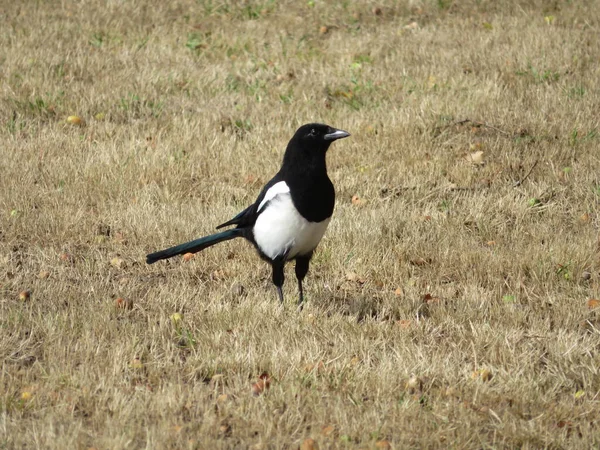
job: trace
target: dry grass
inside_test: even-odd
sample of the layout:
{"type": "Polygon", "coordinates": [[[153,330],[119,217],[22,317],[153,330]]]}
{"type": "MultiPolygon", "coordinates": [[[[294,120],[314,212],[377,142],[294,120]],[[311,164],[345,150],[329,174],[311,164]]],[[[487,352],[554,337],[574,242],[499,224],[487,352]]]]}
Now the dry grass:
{"type": "Polygon", "coordinates": [[[600,375],[598,310],[588,308],[588,300],[599,297],[598,225],[600,221],[599,134],[600,82],[599,2],[476,1],[348,2],[203,1],[153,2],[103,2],[4,2],[0,15],[0,322],[0,448],[295,448],[310,437],[321,447],[385,448],[384,440],[395,448],[587,448],[600,445],[598,426],[600,375]],[[146,267],[145,253],[203,235],[248,204],[277,169],[287,141],[298,125],[315,119],[346,129],[354,136],[332,146],[328,165],[339,196],[334,218],[312,266],[306,285],[309,303],[303,312],[295,312],[293,272],[288,271],[286,308],[279,308],[268,268],[241,240],[220,245],[186,263],[179,259],[146,267]],[[272,378],[270,389],[255,398],[250,386],[265,370],[272,378]],[[117,296],[133,302],[132,310],[115,307],[117,296]],[[65,122],[74,113],[86,121],[78,127],[65,122]],[[466,157],[483,150],[483,165],[466,157]],[[18,300],[22,290],[31,290],[30,298],[18,300]]]}

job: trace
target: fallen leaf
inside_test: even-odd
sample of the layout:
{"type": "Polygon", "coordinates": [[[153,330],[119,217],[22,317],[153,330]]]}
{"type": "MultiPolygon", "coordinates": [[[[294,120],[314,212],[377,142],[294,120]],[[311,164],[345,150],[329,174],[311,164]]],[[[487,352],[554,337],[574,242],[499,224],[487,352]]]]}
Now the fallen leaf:
{"type": "Polygon", "coordinates": [[[258,396],[260,395],[270,388],[271,383],[271,379],[268,373],[264,372],[264,373],[260,375],[258,381],[252,384],[252,388],[251,391],[254,396],[258,396]]]}
{"type": "Polygon", "coordinates": [[[118,257],[115,257],[111,259],[110,264],[114,267],[119,268],[119,269],[124,267],[124,263],[123,259],[118,257]]]}
{"type": "Polygon", "coordinates": [[[484,152],[480,150],[469,154],[465,157],[466,160],[474,165],[484,165],[484,161],[483,156],[484,152]]]}
{"type": "Polygon", "coordinates": [[[354,272],[349,272],[346,274],[346,278],[348,281],[355,282],[356,282],[360,284],[364,284],[366,281],[366,279],[360,276],[354,272]]]}
{"type": "Polygon", "coordinates": [[[133,309],[133,300],[129,299],[125,299],[121,297],[120,297],[115,300],[115,306],[119,309],[125,309],[129,310],[133,309]]]}
{"type": "Polygon", "coordinates": [[[194,254],[188,252],[183,255],[183,259],[185,262],[189,262],[194,256],[194,254]]]}
{"type": "Polygon", "coordinates": [[[133,370],[134,369],[138,370],[143,368],[143,364],[141,360],[141,359],[136,357],[131,361],[130,366],[133,370]]]}
{"type": "Polygon", "coordinates": [[[23,302],[24,302],[30,299],[31,293],[29,290],[24,290],[19,293],[19,300],[23,302]]]}
{"type": "Polygon", "coordinates": [[[376,441],[375,447],[379,449],[391,449],[391,445],[389,441],[386,440],[376,441]]]}
{"type": "Polygon", "coordinates": [[[430,258],[422,258],[418,257],[420,258],[416,258],[409,261],[410,264],[416,266],[422,266],[427,265],[432,263],[432,259],[430,258]]]}
{"type": "Polygon", "coordinates": [[[579,217],[579,221],[582,223],[589,223],[591,220],[591,218],[589,214],[588,213],[584,213],[579,217]]]}
{"type": "Polygon", "coordinates": [[[409,329],[412,325],[412,321],[407,319],[400,319],[402,320],[398,320],[396,323],[400,328],[405,329],[409,329]]]}
{"type": "Polygon", "coordinates": [[[399,287],[395,289],[394,294],[395,296],[400,297],[404,295],[404,292],[402,288],[400,287],[399,287]]]}
{"type": "Polygon", "coordinates": [[[72,115],[67,117],[66,122],[71,125],[81,125],[83,122],[81,118],[80,117],[75,115],[72,115]]]}
{"type": "Polygon", "coordinates": [[[229,273],[222,269],[216,269],[211,273],[211,277],[213,280],[220,281],[224,280],[229,277],[229,273]]]}
{"type": "Polygon", "coordinates": [[[414,30],[420,27],[416,21],[413,21],[411,22],[405,26],[404,25],[404,29],[410,30],[414,30]]]}
{"type": "Polygon", "coordinates": [[[589,309],[595,309],[599,307],[600,305],[600,300],[596,299],[590,299],[587,301],[587,305],[589,309]]]}
{"type": "Polygon", "coordinates": [[[319,34],[324,35],[328,33],[329,29],[327,26],[321,26],[319,29],[319,34]]]}
{"type": "Polygon", "coordinates": [[[579,399],[585,396],[585,394],[586,394],[584,390],[579,390],[574,394],[574,398],[577,399],[579,399]]]}
{"type": "Polygon", "coordinates": [[[365,200],[361,199],[358,195],[353,195],[351,199],[351,203],[356,206],[361,206],[365,204],[365,200]]]}
{"type": "Polygon", "coordinates": [[[41,279],[45,279],[49,278],[51,272],[43,270],[38,274],[38,278],[41,279]]]}
{"type": "Polygon", "coordinates": [[[485,382],[486,382],[490,381],[493,377],[492,371],[488,369],[484,369],[481,371],[480,378],[485,382]]]}
{"type": "Polygon", "coordinates": [[[416,376],[413,376],[407,380],[405,384],[405,389],[409,391],[411,394],[421,390],[422,389],[423,383],[421,379],[416,376]]]}
{"type": "Polygon", "coordinates": [[[555,425],[559,428],[563,428],[565,427],[570,428],[574,425],[573,424],[571,421],[565,420],[561,420],[555,425]]]}
{"type": "Polygon", "coordinates": [[[67,263],[72,263],[74,258],[69,253],[63,252],[59,254],[59,258],[62,262],[67,263]]]}
{"type": "Polygon", "coordinates": [[[323,426],[323,428],[321,430],[321,434],[325,435],[323,436],[328,436],[332,435],[335,431],[335,427],[331,425],[326,425],[328,426],[323,426]]]}
{"type": "Polygon", "coordinates": [[[428,293],[424,295],[422,301],[426,304],[435,304],[440,302],[440,298],[439,297],[435,297],[428,293]]]}
{"type": "Polygon", "coordinates": [[[254,396],[258,396],[262,394],[269,386],[262,380],[260,380],[255,383],[252,384],[252,393],[254,396]]]}
{"type": "Polygon", "coordinates": [[[300,450],[318,450],[318,445],[314,439],[310,438],[306,438],[301,444],[300,446],[300,450]]]}
{"type": "Polygon", "coordinates": [[[473,379],[478,379],[484,382],[489,382],[493,377],[491,370],[487,369],[480,369],[472,372],[471,377],[473,379]]]}

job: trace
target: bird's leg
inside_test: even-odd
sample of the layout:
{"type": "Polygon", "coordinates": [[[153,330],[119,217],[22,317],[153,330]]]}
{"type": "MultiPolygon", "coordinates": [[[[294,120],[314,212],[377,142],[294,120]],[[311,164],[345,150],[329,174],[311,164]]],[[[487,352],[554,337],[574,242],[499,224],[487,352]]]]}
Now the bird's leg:
{"type": "Polygon", "coordinates": [[[283,305],[284,300],[282,288],[284,281],[284,261],[272,261],[272,280],[277,289],[279,299],[281,304],[283,305]]]}
{"type": "Polygon", "coordinates": [[[301,311],[304,299],[302,282],[308,272],[310,260],[312,256],[312,252],[311,254],[297,257],[296,260],[295,271],[298,282],[299,296],[298,307],[301,311]]]}
{"type": "Polygon", "coordinates": [[[302,311],[304,299],[303,290],[302,281],[298,280],[299,297],[298,304],[298,309],[302,311]]]}

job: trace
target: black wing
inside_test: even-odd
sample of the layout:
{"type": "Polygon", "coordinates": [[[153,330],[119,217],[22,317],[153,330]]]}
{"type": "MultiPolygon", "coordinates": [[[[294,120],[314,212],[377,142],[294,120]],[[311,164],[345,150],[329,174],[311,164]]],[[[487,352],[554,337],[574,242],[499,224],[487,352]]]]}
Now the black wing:
{"type": "Polygon", "coordinates": [[[233,218],[228,221],[221,224],[216,227],[216,229],[218,229],[232,225],[236,225],[240,224],[241,221],[244,216],[250,212],[250,211],[254,206],[254,204],[245,209],[239,213],[233,218]]]}
{"type": "Polygon", "coordinates": [[[237,228],[244,228],[253,226],[258,216],[258,207],[264,198],[268,190],[275,184],[283,180],[282,176],[278,172],[263,188],[255,202],[228,221],[221,224],[216,227],[218,229],[228,226],[237,225],[237,228]]]}

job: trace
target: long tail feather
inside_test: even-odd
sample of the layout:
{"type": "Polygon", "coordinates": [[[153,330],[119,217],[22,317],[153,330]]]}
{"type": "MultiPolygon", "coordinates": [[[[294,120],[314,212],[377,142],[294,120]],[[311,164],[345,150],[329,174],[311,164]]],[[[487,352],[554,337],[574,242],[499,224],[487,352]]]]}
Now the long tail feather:
{"type": "Polygon", "coordinates": [[[160,260],[170,258],[177,255],[188,253],[195,253],[200,251],[215,244],[241,236],[240,229],[232,229],[204,237],[182,244],[163,250],[153,253],[147,255],[146,260],[147,264],[152,264],[160,260]]]}

